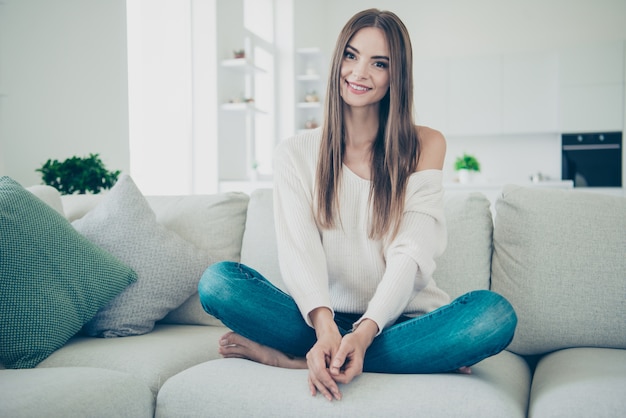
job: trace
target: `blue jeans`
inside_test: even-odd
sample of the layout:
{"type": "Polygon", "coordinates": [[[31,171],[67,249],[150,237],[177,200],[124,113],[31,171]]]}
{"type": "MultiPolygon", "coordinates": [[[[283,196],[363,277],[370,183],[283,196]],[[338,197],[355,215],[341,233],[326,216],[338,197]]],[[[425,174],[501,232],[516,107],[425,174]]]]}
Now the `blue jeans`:
{"type": "MultiPolygon", "coordinates": [[[[413,318],[402,316],[375,338],[365,354],[363,371],[387,373],[436,373],[452,371],[464,366],[470,366],[503,350],[512,340],[517,321],[516,315],[511,305],[501,296],[486,289],[467,293],[449,304],[427,314],[413,318]]],[[[220,262],[210,266],[203,275],[199,284],[200,300],[205,311],[221,320],[231,330],[251,340],[297,357],[304,357],[316,341],[315,331],[305,323],[295,302],[290,296],[277,288],[256,271],[242,264],[231,262],[220,262]]],[[[342,335],[351,332],[353,323],[360,318],[361,314],[348,314],[335,312],[335,320],[342,335]]]]}

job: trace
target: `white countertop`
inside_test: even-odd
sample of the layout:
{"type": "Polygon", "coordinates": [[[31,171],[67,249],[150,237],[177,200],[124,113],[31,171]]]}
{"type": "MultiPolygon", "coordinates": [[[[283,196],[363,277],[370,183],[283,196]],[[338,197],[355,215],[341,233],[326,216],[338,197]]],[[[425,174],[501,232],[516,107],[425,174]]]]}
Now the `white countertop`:
{"type": "Polygon", "coordinates": [[[548,181],[531,182],[531,181],[516,183],[505,183],[483,182],[466,183],[452,182],[444,182],[444,188],[450,190],[499,190],[508,184],[514,184],[526,187],[548,188],[573,189],[573,180],[550,180],[548,181]]]}

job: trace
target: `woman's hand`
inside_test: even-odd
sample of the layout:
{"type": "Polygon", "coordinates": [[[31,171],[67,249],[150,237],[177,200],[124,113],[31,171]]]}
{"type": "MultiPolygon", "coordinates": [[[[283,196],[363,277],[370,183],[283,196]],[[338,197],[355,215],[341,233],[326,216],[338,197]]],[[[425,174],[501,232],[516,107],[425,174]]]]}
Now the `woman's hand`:
{"type": "Polygon", "coordinates": [[[330,374],[329,369],[330,363],[338,350],[342,340],[341,335],[333,319],[332,312],[326,308],[317,308],[309,314],[317,335],[317,342],[306,355],[307,365],[309,372],[309,387],[312,395],[315,396],[318,391],[330,401],[333,399],[341,400],[341,395],[337,383],[330,374]]]}
{"type": "Polygon", "coordinates": [[[312,395],[314,396],[319,392],[330,401],[333,399],[341,400],[341,395],[337,383],[330,374],[329,367],[331,360],[338,349],[341,342],[341,336],[337,330],[336,335],[327,335],[320,338],[307,354],[306,358],[309,371],[309,387],[312,395]]]}
{"type": "Polygon", "coordinates": [[[316,395],[318,391],[330,401],[333,399],[340,400],[342,396],[338,387],[337,382],[345,384],[350,382],[355,377],[362,373],[364,356],[367,349],[378,332],[378,325],[370,319],[364,319],[359,325],[356,330],[342,337],[334,321],[332,313],[328,308],[317,308],[309,314],[317,335],[317,342],[307,354],[306,358],[309,371],[309,386],[312,396],[316,395]]]}
{"type": "Polygon", "coordinates": [[[336,382],[347,384],[355,377],[362,373],[365,353],[371,343],[378,332],[378,327],[375,322],[369,319],[364,319],[359,325],[355,331],[344,336],[341,341],[339,349],[332,359],[330,367],[330,374],[336,382]]]}

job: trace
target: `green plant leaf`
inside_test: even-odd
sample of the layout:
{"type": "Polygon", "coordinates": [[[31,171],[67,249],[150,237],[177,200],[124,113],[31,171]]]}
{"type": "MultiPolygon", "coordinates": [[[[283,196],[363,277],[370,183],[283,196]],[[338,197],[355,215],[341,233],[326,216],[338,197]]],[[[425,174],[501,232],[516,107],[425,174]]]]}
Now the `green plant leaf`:
{"type": "Polygon", "coordinates": [[[473,156],[465,153],[459,157],[455,160],[454,167],[456,171],[464,169],[480,172],[480,164],[477,159],[473,156]]]}
{"type": "Polygon", "coordinates": [[[115,183],[122,172],[118,170],[114,171],[108,171],[98,154],[91,154],[87,157],[81,157],[73,156],[61,162],[57,160],[50,159],[43,164],[42,167],[34,170],[41,173],[43,183],[56,188],[62,194],[70,194],[79,193],[83,194],[89,192],[96,194],[103,190],[111,188],[115,183]]]}

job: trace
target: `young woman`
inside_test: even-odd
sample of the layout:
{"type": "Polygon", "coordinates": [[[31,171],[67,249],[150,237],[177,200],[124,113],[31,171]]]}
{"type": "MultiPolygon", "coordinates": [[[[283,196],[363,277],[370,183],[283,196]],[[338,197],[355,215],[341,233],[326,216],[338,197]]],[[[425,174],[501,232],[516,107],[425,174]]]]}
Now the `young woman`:
{"type": "Polygon", "coordinates": [[[329,400],[342,398],[337,383],[348,383],[361,372],[409,373],[470,372],[469,366],[504,349],[511,341],[517,321],[511,305],[499,295],[485,290],[467,293],[453,301],[432,280],[436,258],[445,248],[446,234],[442,203],[442,169],[447,145],[441,133],[413,123],[412,51],[408,32],[398,17],[391,12],[372,9],[358,13],[348,21],[338,38],[331,65],[323,127],[283,141],[275,150],[274,205],[277,241],[281,274],[290,294],[283,293],[250,267],[228,262],[214,264],[205,272],[198,288],[204,309],[233,330],[222,337],[219,352],[225,357],[244,358],[279,367],[308,368],[311,395],[322,394],[329,400]]]}

